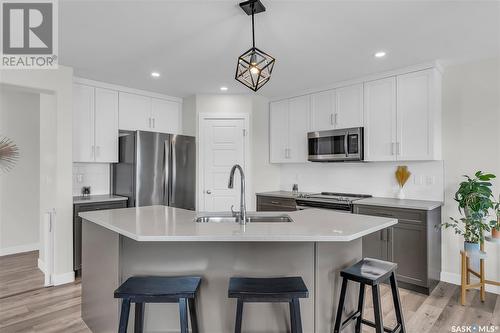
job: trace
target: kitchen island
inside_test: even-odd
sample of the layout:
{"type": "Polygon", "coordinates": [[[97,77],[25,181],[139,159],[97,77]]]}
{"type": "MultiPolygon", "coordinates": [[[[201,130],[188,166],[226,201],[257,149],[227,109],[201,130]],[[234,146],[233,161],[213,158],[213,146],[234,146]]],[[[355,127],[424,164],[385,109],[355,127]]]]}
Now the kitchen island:
{"type": "MultiPolygon", "coordinates": [[[[361,237],[396,224],[397,219],[356,215],[319,209],[310,209],[286,213],[292,218],[293,222],[256,222],[243,225],[228,222],[214,223],[198,223],[194,220],[202,213],[163,206],[144,207],[80,213],[83,221],[82,282],[82,317],[93,333],[116,332],[119,314],[119,301],[113,298],[113,291],[127,278],[134,275],[201,275],[203,279],[197,300],[198,319],[201,332],[222,333],[234,331],[236,300],[227,298],[228,279],[232,276],[266,277],[281,276],[301,276],[309,289],[309,298],[301,300],[303,331],[320,333],[332,331],[340,287],[339,271],[361,259],[362,253],[361,237]]],[[[257,303],[246,305],[243,320],[243,332],[285,332],[289,330],[288,303],[257,303]]],[[[144,331],[179,332],[178,306],[174,304],[147,304],[144,331]]],[[[357,301],[356,287],[351,286],[346,309],[352,309],[357,301]]]]}

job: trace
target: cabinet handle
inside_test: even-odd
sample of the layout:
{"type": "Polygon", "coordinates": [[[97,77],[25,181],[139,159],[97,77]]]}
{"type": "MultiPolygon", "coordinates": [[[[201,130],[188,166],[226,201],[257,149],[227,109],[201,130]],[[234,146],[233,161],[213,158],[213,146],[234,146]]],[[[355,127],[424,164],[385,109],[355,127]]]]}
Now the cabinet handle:
{"type": "Polygon", "coordinates": [[[100,156],[100,146],[96,146],[96,157],[99,156],[100,156]]]}
{"type": "Polygon", "coordinates": [[[91,149],[92,153],[91,151],[91,157],[94,158],[95,154],[95,147],[93,144],[91,149]]]}
{"type": "Polygon", "coordinates": [[[153,126],[154,129],[155,127],[155,118],[152,118],[153,126]]]}
{"type": "Polygon", "coordinates": [[[338,113],[335,113],[334,116],[334,125],[337,126],[338,124],[338,113]]]}
{"type": "Polygon", "coordinates": [[[149,122],[149,128],[153,127],[151,125],[151,117],[148,118],[149,122]]]}
{"type": "Polygon", "coordinates": [[[279,202],[277,201],[271,201],[271,204],[279,205],[279,202]]]}
{"type": "Polygon", "coordinates": [[[397,155],[401,155],[401,146],[399,142],[397,142],[396,145],[396,151],[397,155]]]}
{"type": "Polygon", "coordinates": [[[330,117],[330,121],[331,125],[334,125],[334,114],[331,114],[330,117]]]}
{"type": "Polygon", "coordinates": [[[395,143],[393,142],[391,142],[391,155],[395,155],[395,143]]]}

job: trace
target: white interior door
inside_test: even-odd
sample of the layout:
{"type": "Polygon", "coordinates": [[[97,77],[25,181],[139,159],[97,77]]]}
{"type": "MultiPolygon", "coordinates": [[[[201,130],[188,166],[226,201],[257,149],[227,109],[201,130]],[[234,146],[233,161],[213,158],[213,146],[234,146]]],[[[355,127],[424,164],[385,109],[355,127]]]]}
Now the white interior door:
{"type": "Polygon", "coordinates": [[[228,211],[233,204],[236,210],[239,210],[240,190],[240,174],[235,175],[234,188],[228,190],[228,182],[231,167],[235,164],[240,164],[245,171],[247,170],[247,146],[245,143],[245,135],[248,131],[245,119],[220,119],[206,118],[202,120],[201,127],[200,148],[204,150],[200,153],[202,158],[200,165],[202,169],[202,192],[201,197],[204,211],[228,211]]]}

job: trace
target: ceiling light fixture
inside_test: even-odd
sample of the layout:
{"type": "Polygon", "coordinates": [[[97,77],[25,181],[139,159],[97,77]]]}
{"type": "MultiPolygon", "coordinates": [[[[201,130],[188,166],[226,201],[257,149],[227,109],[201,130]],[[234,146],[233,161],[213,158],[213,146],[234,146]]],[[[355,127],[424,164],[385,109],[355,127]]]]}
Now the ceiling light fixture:
{"type": "Polygon", "coordinates": [[[158,72],[152,72],[151,75],[152,77],[156,78],[160,77],[160,73],[158,72]]]}
{"type": "Polygon", "coordinates": [[[377,58],[382,58],[386,56],[386,52],[384,51],[379,51],[377,52],[373,55],[377,58]]]}
{"type": "Polygon", "coordinates": [[[227,91],[229,89],[227,87],[223,86],[219,88],[221,89],[219,90],[223,91],[227,91]]]}
{"type": "Polygon", "coordinates": [[[265,7],[260,0],[249,0],[239,4],[240,6],[247,15],[251,15],[252,21],[252,47],[238,58],[235,79],[254,91],[259,89],[270,80],[275,62],[275,58],[255,47],[254,15],[265,11],[265,7]]]}

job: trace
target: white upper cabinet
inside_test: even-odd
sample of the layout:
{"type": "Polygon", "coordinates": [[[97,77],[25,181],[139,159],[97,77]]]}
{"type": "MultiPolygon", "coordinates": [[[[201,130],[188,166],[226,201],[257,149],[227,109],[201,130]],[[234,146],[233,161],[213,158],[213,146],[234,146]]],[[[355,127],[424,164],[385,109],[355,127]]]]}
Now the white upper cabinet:
{"type": "Polygon", "coordinates": [[[431,160],[441,158],[439,131],[440,123],[439,100],[436,93],[436,86],[435,82],[439,82],[439,75],[431,69],[397,76],[397,151],[399,160],[431,160]]]}
{"type": "Polygon", "coordinates": [[[311,100],[311,131],[329,130],[335,128],[335,120],[337,119],[336,110],[336,97],[335,90],[326,91],[313,94],[310,96],[311,100]]]}
{"type": "Polygon", "coordinates": [[[98,162],[109,163],[118,161],[118,92],[111,90],[91,87],[86,85],[74,84],[73,87],[73,162],[98,162]]]}
{"type": "Polygon", "coordinates": [[[119,130],[152,130],[151,105],[151,98],[145,96],[123,92],[119,92],[119,130]]]}
{"type": "Polygon", "coordinates": [[[307,133],[309,128],[310,108],[310,104],[309,95],[277,102],[270,103],[270,159],[271,163],[300,163],[307,161],[307,133]]]}
{"type": "Polygon", "coordinates": [[[99,88],[95,88],[95,162],[118,162],[118,92],[113,90],[99,88]]]}
{"type": "Polygon", "coordinates": [[[288,155],[288,117],[289,101],[286,100],[270,103],[270,163],[281,163],[285,162],[288,155]]]}
{"type": "Polygon", "coordinates": [[[304,96],[290,99],[289,104],[288,125],[289,123],[287,162],[293,163],[306,162],[308,157],[307,134],[309,129],[310,107],[310,101],[309,96],[304,96]]]}
{"type": "Polygon", "coordinates": [[[151,114],[153,130],[154,131],[177,134],[180,133],[180,104],[176,102],[160,99],[152,98],[152,110],[151,114]]]}
{"type": "Polygon", "coordinates": [[[94,162],[94,137],[95,130],[94,121],[95,117],[94,88],[86,85],[74,84],[73,87],[73,162],[94,162]]]}
{"type": "Polygon", "coordinates": [[[437,160],[441,158],[441,113],[440,98],[441,74],[435,69],[429,69],[365,83],[365,160],[372,161],[386,161],[437,160]]]}
{"type": "Polygon", "coordinates": [[[363,83],[339,88],[335,89],[336,112],[334,119],[335,128],[347,128],[363,126],[363,83]]]}
{"type": "Polygon", "coordinates": [[[181,104],[178,102],[144,96],[130,93],[120,92],[119,123],[119,129],[124,130],[139,130],[178,134],[180,132],[181,104]]]}
{"type": "Polygon", "coordinates": [[[364,118],[365,122],[364,133],[364,138],[365,160],[370,161],[392,161],[396,160],[396,86],[396,81],[395,77],[390,77],[384,79],[366,82],[364,86],[364,118]]]}

